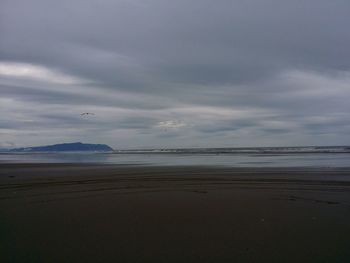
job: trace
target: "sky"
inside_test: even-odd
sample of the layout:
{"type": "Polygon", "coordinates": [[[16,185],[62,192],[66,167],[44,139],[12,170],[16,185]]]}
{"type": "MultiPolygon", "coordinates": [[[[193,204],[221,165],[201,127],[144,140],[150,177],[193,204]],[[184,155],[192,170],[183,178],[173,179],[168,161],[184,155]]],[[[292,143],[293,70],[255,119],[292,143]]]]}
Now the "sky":
{"type": "Polygon", "coordinates": [[[0,0],[0,148],[41,145],[68,142],[104,143],[119,149],[141,148],[292,146],[313,145],[350,145],[350,0],[174,0],[0,0]],[[81,115],[85,112],[95,113],[81,115]]]}

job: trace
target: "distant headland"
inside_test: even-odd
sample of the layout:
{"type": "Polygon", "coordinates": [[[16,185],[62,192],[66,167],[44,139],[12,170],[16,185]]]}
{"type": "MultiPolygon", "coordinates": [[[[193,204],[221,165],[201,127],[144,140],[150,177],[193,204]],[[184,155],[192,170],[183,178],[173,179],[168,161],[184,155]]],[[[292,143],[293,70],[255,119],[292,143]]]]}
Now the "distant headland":
{"type": "Polygon", "coordinates": [[[113,151],[113,149],[109,146],[105,144],[87,144],[79,142],[76,142],[72,143],[66,143],[50,145],[42,146],[31,147],[17,148],[11,150],[11,152],[54,152],[85,151],[113,151]]]}

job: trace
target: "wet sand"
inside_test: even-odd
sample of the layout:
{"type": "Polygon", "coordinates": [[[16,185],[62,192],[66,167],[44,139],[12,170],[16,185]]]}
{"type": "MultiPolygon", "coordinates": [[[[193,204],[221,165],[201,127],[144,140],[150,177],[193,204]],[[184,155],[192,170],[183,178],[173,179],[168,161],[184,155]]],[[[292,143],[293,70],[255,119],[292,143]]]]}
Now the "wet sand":
{"type": "Polygon", "coordinates": [[[63,164],[0,164],[0,262],[350,262],[350,168],[241,168],[207,167],[159,167],[63,164]]]}

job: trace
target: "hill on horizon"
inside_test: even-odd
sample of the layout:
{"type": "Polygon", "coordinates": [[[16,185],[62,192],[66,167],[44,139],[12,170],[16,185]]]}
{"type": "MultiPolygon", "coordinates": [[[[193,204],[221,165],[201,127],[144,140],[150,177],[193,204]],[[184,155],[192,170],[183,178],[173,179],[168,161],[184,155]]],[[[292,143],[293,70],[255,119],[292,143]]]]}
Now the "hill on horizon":
{"type": "Polygon", "coordinates": [[[79,142],[76,142],[72,143],[64,143],[51,145],[41,146],[30,147],[16,148],[11,150],[11,151],[18,152],[40,152],[61,151],[113,151],[113,148],[105,144],[87,144],[79,142]]]}

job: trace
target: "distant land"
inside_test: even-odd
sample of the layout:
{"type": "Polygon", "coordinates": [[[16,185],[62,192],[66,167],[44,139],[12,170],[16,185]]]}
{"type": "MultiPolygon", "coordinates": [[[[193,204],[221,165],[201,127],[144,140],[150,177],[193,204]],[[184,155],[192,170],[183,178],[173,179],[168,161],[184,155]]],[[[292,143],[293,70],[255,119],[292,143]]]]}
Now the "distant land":
{"type": "Polygon", "coordinates": [[[109,146],[105,144],[87,144],[79,142],[74,142],[76,143],[65,143],[52,145],[42,146],[31,147],[17,148],[10,150],[12,152],[49,152],[54,151],[54,152],[75,151],[113,151],[113,149],[109,146]]]}

